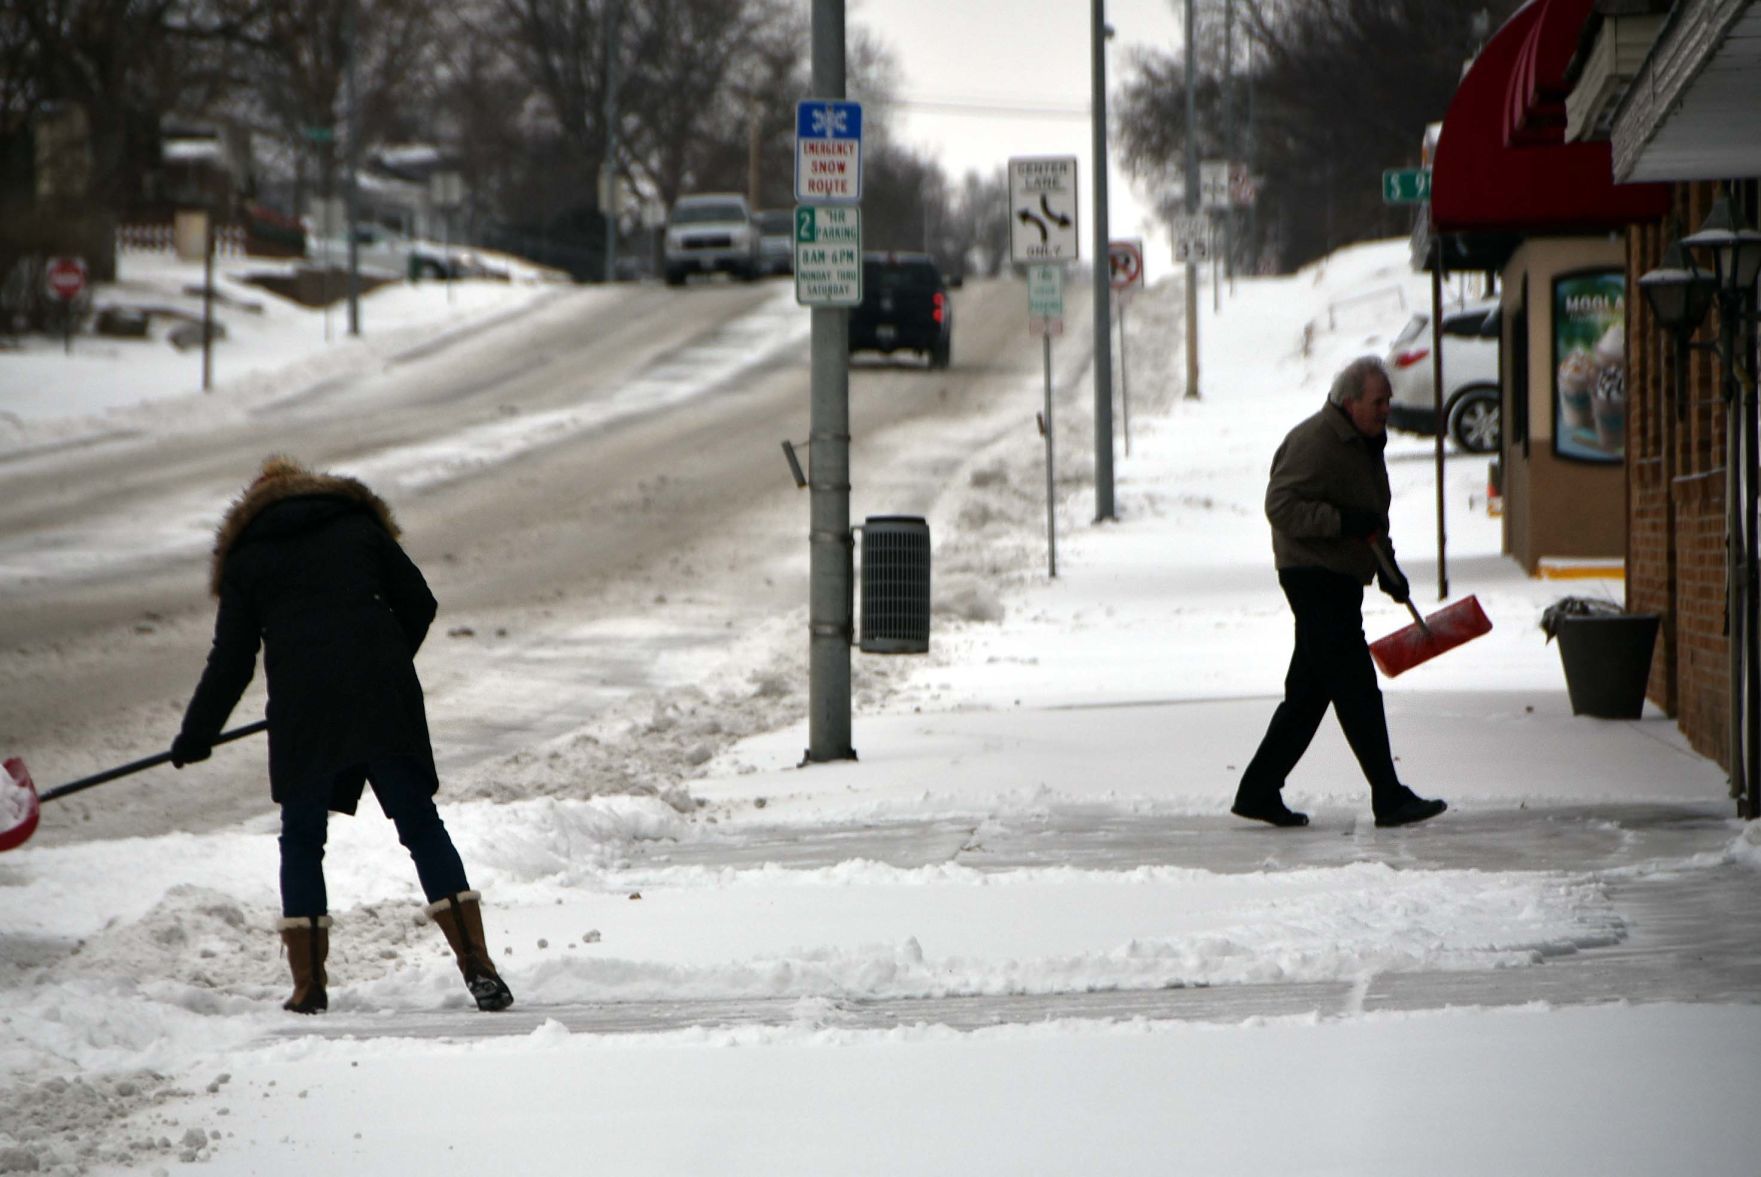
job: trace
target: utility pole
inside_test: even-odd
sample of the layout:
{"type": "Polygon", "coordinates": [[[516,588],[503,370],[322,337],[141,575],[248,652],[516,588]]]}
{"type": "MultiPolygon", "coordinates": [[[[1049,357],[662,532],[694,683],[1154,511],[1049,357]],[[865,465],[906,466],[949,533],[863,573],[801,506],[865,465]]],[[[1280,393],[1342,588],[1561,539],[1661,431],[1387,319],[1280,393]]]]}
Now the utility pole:
{"type": "Polygon", "coordinates": [[[348,99],[347,183],[346,188],[348,239],[348,333],[353,336],[360,336],[360,294],[357,222],[358,218],[358,170],[360,133],[359,100],[356,70],[357,0],[350,0],[345,11],[346,84],[348,99]]]}
{"type": "Polygon", "coordinates": [[[611,0],[606,9],[604,44],[605,92],[603,107],[603,118],[605,126],[605,153],[601,171],[601,211],[604,222],[604,282],[609,283],[615,280],[617,244],[617,161],[619,149],[618,126],[618,26],[621,4],[616,0],[611,0]]]}
{"type": "MultiPolygon", "coordinates": [[[[1222,98],[1222,112],[1224,127],[1224,161],[1233,179],[1237,153],[1233,96],[1233,54],[1234,0],[1225,0],[1224,52],[1222,98]]],[[[1234,227],[1235,215],[1233,186],[1230,185],[1223,213],[1224,235],[1223,268],[1233,293],[1234,269],[1234,227]]]]}
{"type": "Polygon", "coordinates": [[[1094,366],[1095,521],[1115,519],[1113,452],[1111,337],[1105,67],[1105,43],[1109,33],[1104,16],[1104,0],[1091,0],[1091,31],[1092,137],[1095,203],[1092,271],[1094,366]]]}
{"type": "MultiPolygon", "coordinates": [[[[1199,209],[1199,168],[1197,148],[1196,87],[1195,0],[1185,0],[1185,81],[1186,89],[1184,209],[1189,219],[1197,216],[1199,209]]],[[[1186,384],[1185,399],[1199,399],[1198,312],[1197,300],[1198,262],[1189,258],[1185,266],[1186,384]]]]}
{"type": "Polygon", "coordinates": [[[761,207],[761,103],[756,91],[748,98],[747,121],[747,197],[750,209],[755,216],[761,207]]]}
{"type": "MultiPolygon", "coordinates": [[[[851,740],[851,644],[853,636],[853,541],[850,524],[848,353],[848,309],[815,305],[811,310],[810,537],[809,762],[856,759],[851,740]]],[[[812,0],[812,97],[840,100],[846,96],[845,55],[845,0],[812,0]]]]}

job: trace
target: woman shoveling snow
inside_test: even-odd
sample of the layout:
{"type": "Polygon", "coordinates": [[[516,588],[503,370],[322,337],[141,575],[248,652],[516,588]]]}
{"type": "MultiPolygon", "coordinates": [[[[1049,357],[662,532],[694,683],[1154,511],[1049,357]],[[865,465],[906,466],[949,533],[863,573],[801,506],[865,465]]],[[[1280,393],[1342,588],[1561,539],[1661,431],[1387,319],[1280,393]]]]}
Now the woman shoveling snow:
{"type": "Polygon", "coordinates": [[[330,923],[322,864],[329,810],[352,815],[368,782],[414,862],[432,917],[444,933],[479,1009],[505,1010],[514,1000],[485,947],[479,900],[433,802],[439,785],[427,728],[423,692],[412,662],[438,609],[422,574],[396,541],[399,533],[388,505],[358,480],[316,473],[285,457],[270,457],[218,526],[210,586],[219,603],[212,649],[170,755],[175,767],[205,760],[253,674],[259,645],[264,649],[271,795],[281,808],[280,877],[283,917],[280,927],[295,985],[284,1009],[307,1014],[327,1008],[325,964],[330,923]]]}

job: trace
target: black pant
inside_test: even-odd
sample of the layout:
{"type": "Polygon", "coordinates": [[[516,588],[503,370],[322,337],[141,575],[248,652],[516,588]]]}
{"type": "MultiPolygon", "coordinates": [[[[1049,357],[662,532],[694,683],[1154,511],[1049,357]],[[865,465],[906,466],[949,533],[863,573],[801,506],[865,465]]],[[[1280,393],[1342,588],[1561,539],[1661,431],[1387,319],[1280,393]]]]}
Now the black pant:
{"type": "MultiPolygon", "coordinates": [[[[364,767],[382,809],[395,824],[400,841],[410,853],[426,898],[431,902],[469,889],[463,864],[438,813],[432,794],[432,779],[421,765],[411,759],[389,759],[369,763],[364,767]]],[[[281,805],[280,878],[284,917],[327,915],[327,895],[322,865],[327,833],[329,789],[308,789],[297,792],[281,805]]]]}
{"type": "Polygon", "coordinates": [[[1329,705],[1333,707],[1347,739],[1372,789],[1373,804],[1403,792],[1392,759],[1382,698],[1362,627],[1363,587],[1352,577],[1317,568],[1280,570],[1279,581],[1295,616],[1295,645],[1285,682],[1285,695],[1241,781],[1240,792],[1249,798],[1274,796],[1307,749],[1329,705]]]}

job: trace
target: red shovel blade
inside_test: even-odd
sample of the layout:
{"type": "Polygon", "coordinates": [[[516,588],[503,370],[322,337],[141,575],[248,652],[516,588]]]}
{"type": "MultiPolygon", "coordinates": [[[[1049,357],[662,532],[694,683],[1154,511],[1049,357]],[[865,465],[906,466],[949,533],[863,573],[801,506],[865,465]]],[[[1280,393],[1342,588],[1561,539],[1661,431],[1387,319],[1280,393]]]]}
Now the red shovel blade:
{"type": "Polygon", "coordinates": [[[29,839],[37,827],[40,815],[40,803],[34,784],[22,759],[10,758],[3,761],[3,772],[0,776],[0,853],[15,848],[29,839]]]}
{"type": "Polygon", "coordinates": [[[1492,624],[1473,595],[1429,615],[1423,627],[1415,622],[1370,644],[1369,649],[1378,668],[1390,678],[1491,630],[1492,624]]]}

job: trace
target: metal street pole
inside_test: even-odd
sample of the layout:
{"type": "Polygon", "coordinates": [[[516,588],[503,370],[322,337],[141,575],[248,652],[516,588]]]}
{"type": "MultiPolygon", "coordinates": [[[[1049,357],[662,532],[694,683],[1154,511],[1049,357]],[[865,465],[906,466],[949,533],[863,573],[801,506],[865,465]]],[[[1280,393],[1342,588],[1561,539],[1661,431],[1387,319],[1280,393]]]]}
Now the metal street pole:
{"type": "Polygon", "coordinates": [[[1042,320],[1043,344],[1044,390],[1043,429],[1045,448],[1048,559],[1048,577],[1055,579],[1057,575],[1056,521],[1055,510],[1055,444],[1052,367],[1052,349],[1050,323],[1042,320]]]}
{"type": "Polygon", "coordinates": [[[1432,272],[1432,314],[1433,408],[1436,425],[1434,454],[1436,497],[1436,523],[1439,601],[1446,599],[1450,591],[1447,566],[1445,513],[1446,503],[1445,439],[1446,434],[1442,392],[1444,381],[1442,346],[1442,300],[1443,264],[1442,243],[1439,237],[1436,247],[1435,265],[1432,272]]]}
{"type": "MultiPolygon", "coordinates": [[[[811,311],[810,550],[809,744],[806,761],[821,762],[856,758],[851,741],[851,671],[853,548],[850,521],[848,354],[848,309],[816,306],[811,311]]],[[[845,98],[845,0],[812,0],[812,92],[815,99],[845,98]]]]}
{"type": "Polygon", "coordinates": [[[213,314],[214,254],[214,210],[211,205],[203,214],[204,222],[203,336],[202,387],[204,392],[210,391],[212,382],[212,347],[214,328],[213,314]]]}
{"type": "Polygon", "coordinates": [[[1129,406],[1126,316],[1128,300],[1122,293],[1119,311],[1120,381],[1120,395],[1124,449],[1125,456],[1129,457],[1131,453],[1131,440],[1129,406]]]}
{"type": "MultiPolygon", "coordinates": [[[[1184,208],[1189,219],[1198,213],[1199,171],[1196,136],[1196,58],[1194,0],[1186,0],[1184,25],[1186,102],[1184,208]]],[[[1190,256],[1185,266],[1186,400],[1200,397],[1199,385],[1198,312],[1197,301],[1198,265],[1190,256]]]]}
{"type": "Polygon", "coordinates": [[[1117,519],[1114,498],[1109,247],[1105,67],[1105,44],[1108,32],[1104,17],[1104,0],[1091,0],[1091,28],[1092,136],[1094,181],[1093,308],[1094,369],[1095,521],[1117,519]]]}
{"type": "Polygon", "coordinates": [[[357,2],[350,0],[345,13],[346,86],[348,97],[347,212],[348,240],[348,334],[355,336],[361,335],[358,244],[357,235],[358,201],[358,169],[360,128],[356,65],[357,2]]]}
{"type": "MultiPolygon", "coordinates": [[[[1224,160],[1232,180],[1236,163],[1237,151],[1232,90],[1233,86],[1234,0],[1225,0],[1224,50],[1222,100],[1222,113],[1224,125],[1224,160]]],[[[1229,282],[1232,296],[1234,292],[1234,237],[1233,230],[1235,215],[1233,184],[1230,184],[1222,215],[1224,230],[1223,269],[1229,282]]]]}
{"type": "Polygon", "coordinates": [[[604,219],[604,282],[614,282],[617,247],[617,202],[616,197],[618,141],[617,51],[618,23],[621,5],[615,0],[607,6],[604,37],[605,85],[603,112],[606,145],[602,173],[602,215],[604,219]]]}

